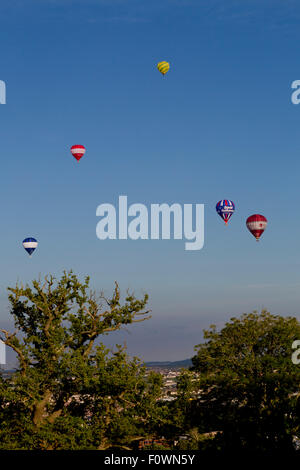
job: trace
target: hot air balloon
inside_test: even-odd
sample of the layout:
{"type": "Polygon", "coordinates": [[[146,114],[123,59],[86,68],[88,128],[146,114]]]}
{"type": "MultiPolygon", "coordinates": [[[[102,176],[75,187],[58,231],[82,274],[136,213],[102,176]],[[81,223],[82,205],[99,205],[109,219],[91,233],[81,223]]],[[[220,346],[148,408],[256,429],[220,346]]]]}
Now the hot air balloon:
{"type": "Polygon", "coordinates": [[[169,71],[170,65],[168,62],[164,61],[160,62],[157,65],[158,70],[164,75],[169,71]]]}
{"type": "Polygon", "coordinates": [[[23,246],[24,248],[28,253],[31,256],[33,252],[34,252],[38,245],[37,239],[30,237],[23,240],[23,246]]]}
{"type": "Polygon", "coordinates": [[[256,239],[258,242],[267,225],[267,219],[262,215],[258,214],[254,214],[254,215],[248,217],[246,221],[246,225],[248,229],[256,239]]]}
{"type": "Polygon", "coordinates": [[[226,225],[227,225],[230,218],[233,214],[235,210],[235,206],[232,200],[220,200],[216,205],[216,210],[220,217],[224,220],[226,225]]]}
{"type": "Polygon", "coordinates": [[[85,147],[82,145],[73,145],[71,148],[71,152],[74,157],[78,161],[80,160],[85,153],[86,151],[85,147]]]}

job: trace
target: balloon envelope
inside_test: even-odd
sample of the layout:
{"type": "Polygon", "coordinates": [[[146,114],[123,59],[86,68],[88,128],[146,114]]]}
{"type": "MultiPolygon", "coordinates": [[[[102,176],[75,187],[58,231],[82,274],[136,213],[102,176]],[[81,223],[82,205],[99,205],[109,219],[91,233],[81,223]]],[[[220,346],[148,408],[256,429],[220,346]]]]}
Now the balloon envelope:
{"type": "Polygon", "coordinates": [[[74,157],[78,161],[80,160],[85,153],[86,151],[85,147],[82,145],[73,145],[71,148],[71,152],[74,157]]]}
{"type": "Polygon", "coordinates": [[[220,217],[224,220],[226,225],[227,225],[228,222],[230,218],[233,214],[235,210],[235,206],[232,200],[220,200],[216,205],[216,210],[220,217]]]}
{"type": "Polygon", "coordinates": [[[164,75],[169,71],[170,65],[168,62],[164,61],[160,62],[157,65],[158,70],[164,75]]]}
{"type": "Polygon", "coordinates": [[[37,239],[30,237],[23,240],[23,246],[24,248],[28,253],[30,255],[34,252],[38,245],[37,239]]]}
{"type": "Polygon", "coordinates": [[[262,215],[258,214],[254,214],[254,215],[248,217],[246,221],[246,225],[248,229],[256,239],[258,242],[267,225],[267,219],[262,215]]]}

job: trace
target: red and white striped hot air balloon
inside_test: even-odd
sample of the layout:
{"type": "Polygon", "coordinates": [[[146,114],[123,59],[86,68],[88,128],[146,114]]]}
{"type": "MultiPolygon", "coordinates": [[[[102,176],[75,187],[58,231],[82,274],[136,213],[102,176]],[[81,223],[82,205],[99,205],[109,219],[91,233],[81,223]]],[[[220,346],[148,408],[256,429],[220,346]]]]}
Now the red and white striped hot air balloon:
{"type": "Polygon", "coordinates": [[[254,215],[248,217],[246,221],[246,225],[248,229],[256,239],[258,242],[267,225],[267,219],[262,215],[258,214],[254,214],[254,215]]]}
{"type": "Polygon", "coordinates": [[[86,151],[85,147],[82,145],[73,145],[71,148],[71,152],[74,157],[78,161],[80,160],[85,153],[86,151]]]}

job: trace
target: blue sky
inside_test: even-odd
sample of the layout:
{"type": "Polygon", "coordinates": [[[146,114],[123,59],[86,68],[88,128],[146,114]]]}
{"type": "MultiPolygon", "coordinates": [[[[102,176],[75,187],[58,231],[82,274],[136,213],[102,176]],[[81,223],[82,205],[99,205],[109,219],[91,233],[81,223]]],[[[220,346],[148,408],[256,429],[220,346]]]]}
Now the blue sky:
{"type": "Polygon", "coordinates": [[[300,106],[291,104],[291,82],[300,78],[299,44],[300,36],[300,7],[296,1],[142,0],[2,0],[0,7],[0,78],[7,84],[7,104],[0,107],[1,169],[0,173],[1,219],[0,322],[6,327],[10,326],[6,287],[20,280],[24,282],[48,273],[61,274],[64,269],[72,269],[82,277],[89,273],[93,287],[110,294],[116,279],[123,290],[133,289],[138,296],[148,291],[153,318],[124,332],[113,334],[106,344],[126,341],[129,352],[148,360],[177,360],[193,355],[193,346],[201,341],[202,329],[213,323],[221,325],[232,316],[264,307],[275,313],[299,316],[299,267],[298,246],[300,223],[298,215],[300,106]],[[205,246],[200,252],[185,252],[183,241],[101,241],[96,238],[96,206],[106,202],[116,204],[120,194],[128,195],[128,203],[205,203],[205,246]],[[245,228],[245,218],[254,213],[264,214],[270,222],[259,244],[245,228]],[[236,211],[227,229],[215,212],[215,203],[225,197],[236,203],[236,211]],[[29,259],[20,243],[29,235],[39,240],[38,251],[29,259]],[[85,145],[88,151],[79,164],[70,156],[69,147],[76,143],[85,145]],[[159,60],[168,60],[172,66],[164,79],[155,68],[159,60]]]}

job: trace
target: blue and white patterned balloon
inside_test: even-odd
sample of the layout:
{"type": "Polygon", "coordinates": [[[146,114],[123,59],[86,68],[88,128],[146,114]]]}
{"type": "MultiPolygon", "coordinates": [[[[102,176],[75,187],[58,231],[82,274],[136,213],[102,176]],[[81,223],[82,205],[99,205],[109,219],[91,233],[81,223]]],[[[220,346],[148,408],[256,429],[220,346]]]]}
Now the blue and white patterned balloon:
{"type": "Polygon", "coordinates": [[[226,225],[227,225],[228,222],[230,218],[233,214],[235,210],[235,206],[232,200],[222,200],[218,202],[216,206],[216,210],[220,217],[224,220],[226,225]]]}
{"type": "Polygon", "coordinates": [[[23,240],[23,246],[24,248],[30,256],[31,256],[33,252],[34,252],[38,245],[37,239],[30,237],[23,240]]]}

